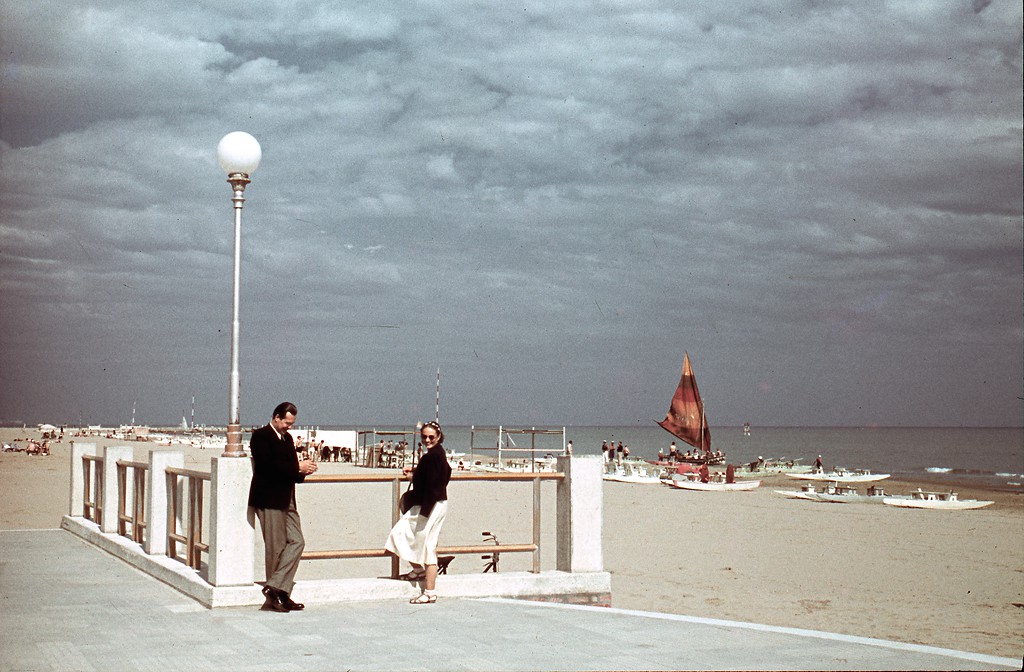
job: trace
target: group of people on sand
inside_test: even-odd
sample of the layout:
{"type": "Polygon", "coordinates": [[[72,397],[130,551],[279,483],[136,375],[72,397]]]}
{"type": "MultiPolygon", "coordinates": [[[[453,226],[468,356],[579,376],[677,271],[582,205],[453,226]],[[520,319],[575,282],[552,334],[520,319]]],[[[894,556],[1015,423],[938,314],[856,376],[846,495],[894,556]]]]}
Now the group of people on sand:
{"type": "MultiPolygon", "coordinates": [[[[292,402],[283,402],[274,409],[270,423],[252,432],[250,447],[253,468],[248,503],[260,525],[264,541],[266,576],[263,591],[266,599],[260,610],[286,613],[304,609],[304,605],[291,599],[295,576],[305,544],[295,498],[295,486],[319,469],[312,459],[300,459],[289,430],[295,422],[297,407],[292,402]]],[[[411,485],[402,499],[402,515],[391,530],[384,544],[385,552],[408,563],[412,569],[398,578],[419,584],[422,592],[409,603],[419,605],[436,603],[436,581],[438,573],[437,543],[447,512],[447,488],[452,470],[443,447],[444,435],[438,422],[432,421],[420,425],[420,439],[425,451],[415,468],[405,466],[403,470],[411,485]]]]}
{"type": "Polygon", "coordinates": [[[351,461],[350,451],[346,450],[349,454],[346,460],[341,447],[337,446],[327,446],[324,440],[317,442],[311,440],[307,446],[303,447],[303,438],[300,436],[295,442],[295,450],[300,460],[308,460],[314,462],[328,462],[351,461]]]}
{"type": "Polygon", "coordinates": [[[614,439],[610,442],[606,440],[602,442],[602,455],[605,462],[620,462],[629,457],[630,451],[628,446],[619,441],[617,447],[614,439]]]}
{"type": "Polygon", "coordinates": [[[50,439],[47,438],[40,441],[33,439],[17,439],[10,443],[4,442],[2,448],[2,452],[23,452],[30,455],[50,456],[50,439]],[[18,441],[27,441],[27,445],[23,447],[19,445],[18,441]]]}

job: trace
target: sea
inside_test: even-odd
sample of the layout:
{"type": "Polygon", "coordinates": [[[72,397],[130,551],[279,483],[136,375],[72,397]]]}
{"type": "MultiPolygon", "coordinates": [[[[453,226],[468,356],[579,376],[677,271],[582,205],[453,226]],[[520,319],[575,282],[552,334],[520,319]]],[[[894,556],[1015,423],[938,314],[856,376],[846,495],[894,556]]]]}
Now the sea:
{"type": "MultiPolygon", "coordinates": [[[[794,461],[810,466],[820,454],[826,468],[869,469],[873,472],[891,474],[894,478],[927,476],[931,480],[976,483],[980,487],[1007,487],[1018,490],[1024,480],[1024,428],[1008,428],[762,427],[753,426],[748,436],[741,427],[712,428],[712,450],[724,452],[728,463],[740,465],[763,458],[794,461]]],[[[602,442],[621,442],[630,449],[630,457],[656,460],[659,449],[666,452],[674,437],[652,422],[650,426],[564,426],[565,441],[572,441],[574,455],[600,455],[602,442]]],[[[503,445],[503,459],[560,454],[563,447],[562,426],[528,427],[509,425],[505,429],[535,429],[556,430],[549,434],[511,434],[503,445]],[[506,446],[517,448],[516,452],[505,451],[506,446]]],[[[497,426],[444,426],[446,450],[495,457],[498,433],[497,426]]],[[[373,427],[323,426],[322,429],[349,429],[410,432],[407,440],[414,440],[413,428],[388,426],[373,427]]],[[[677,441],[681,451],[686,445],[677,441]]]]}

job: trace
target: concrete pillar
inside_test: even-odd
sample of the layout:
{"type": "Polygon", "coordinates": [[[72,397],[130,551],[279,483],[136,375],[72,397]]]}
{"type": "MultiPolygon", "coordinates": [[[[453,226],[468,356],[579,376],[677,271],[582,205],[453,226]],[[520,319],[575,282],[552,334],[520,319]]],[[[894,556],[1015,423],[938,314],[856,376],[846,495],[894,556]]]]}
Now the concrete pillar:
{"type": "Polygon", "coordinates": [[[133,459],[133,449],[129,446],[109,446],[103,448],[104,461],[102,473],[103,477],[102,516],[100,531],[104,533],[116,533],[118,525],[118,491],[117,468],[116,462],[120,460],[129,461],[133,459]]]}
{"type": "Polygon", "coordinates": [[[83,466],[82,455],[96,455],[96,443],[78,443],[71,441],[71,451],[69,504],[68,515],[76,517],[83,517],[84,497],[84,484],[86,475],[83,466]]]}
{"type": "Polygon", "coordinates": [[[249,457],[222,457],[213,457],[211,464],[211,479],[209,556],[207,581],[215,586],[250,585],[254,583],[253,559],[254,529],[248,511],[248,495],[252,474],[252,465],[249,457]]]}
{"type": "Polygon", "coordinates": [[[560,456],[558,460],[558,470],[565,474],[565,479],[558,484],[556,493],[557,509],[556,536],[557,541],[556,566],[559,571],[572,572],[604,572],[602,546],[603,500],[602,459],[598,456],[560,456]]]}
{"type": "MultiPolygon", "coordinates": [[[[150,450],[146,480],[145,520],[146,524],[143,546],[146,553],[153,555],[167,553],[167,514],[172,493],[167,490],[166,468],[171,467],[184,468],[184,451],[150,450]]],[[[186,507],[188,502],[183,502],[181,506],[186,507]]]]}

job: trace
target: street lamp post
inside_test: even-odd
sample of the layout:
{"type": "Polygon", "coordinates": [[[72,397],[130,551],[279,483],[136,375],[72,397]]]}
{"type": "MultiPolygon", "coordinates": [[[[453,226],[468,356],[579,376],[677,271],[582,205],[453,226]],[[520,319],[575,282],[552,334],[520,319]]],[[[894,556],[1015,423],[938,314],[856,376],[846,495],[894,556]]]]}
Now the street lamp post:
{"type": "Polygon", "coordinates": [[[217,148],[218,160],[222,168],[227,174],[233,193],[232,201],[234,206],[234,249],[230,381],[229,418],[227,428],[227,441],[223,457],[243,457],[247,456],[242,446],[239,404],[240,400],[239,365],[239,345],[240,323],[239,319],[241,248],[241,215],[244,202],[244,188],[250,181],[249,176],[258,166],[262,155],[261,147],[254,137],[247,133],[237,131],[225,135],[220,141],[217,148]]]}

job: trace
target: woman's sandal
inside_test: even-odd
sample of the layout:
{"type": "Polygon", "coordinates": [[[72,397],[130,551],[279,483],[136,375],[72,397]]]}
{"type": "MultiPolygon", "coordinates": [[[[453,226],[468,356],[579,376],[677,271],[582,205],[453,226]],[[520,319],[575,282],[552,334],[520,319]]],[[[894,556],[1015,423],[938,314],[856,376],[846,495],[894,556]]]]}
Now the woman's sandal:
{"type": "Polygon", "coordinates": [[[431,604],[436,603],[437,599],[437,595],[429,595],[425,593],[422,593],[418,596],[410,600],[410,604],[431,604]]]}
{"type": "Polygon", "coordinates": [[[421,580],[425,578],[426,574],[425,570],[412,570],[412,571],[399,575],[399,580],[412,581],[417,581],[421,580]]]}

